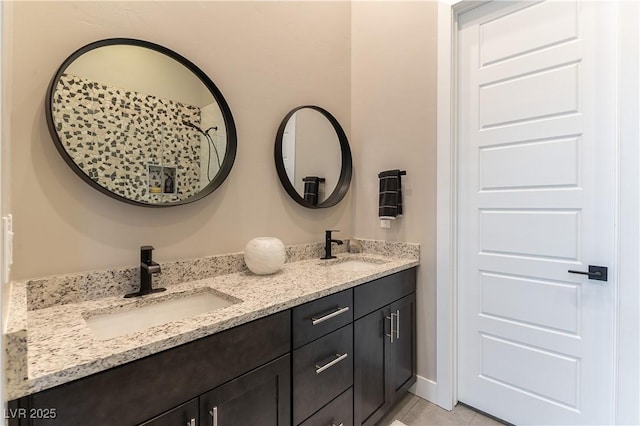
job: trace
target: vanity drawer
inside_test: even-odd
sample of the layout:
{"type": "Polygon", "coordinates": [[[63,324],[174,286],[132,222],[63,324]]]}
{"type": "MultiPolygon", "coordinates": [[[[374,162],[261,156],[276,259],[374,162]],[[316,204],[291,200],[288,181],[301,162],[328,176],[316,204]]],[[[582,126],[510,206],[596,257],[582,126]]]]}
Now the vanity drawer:
{"type": "Polygon", "coordinates": [[[293,419],[296,426],[320,408],[342,393],[353,384],[353,333],[352,323],[298,349],[293,352],[293,419]]]}
{"type": "Polygon", "coordinates": [[[357,319],[393,302],[416,291],[416,269],[415,267],[381,278],[377,279],[354,288],[354,318],[357,319]]]}
{"type": "Polygon", "coordinates": [[[348,324],[353,321],[353,295],[352,288],[296,307],[292,309],[293,333],[293,347],[297,348],[322,336],[348,324]]]}
{"type": "Polygon", "coordinates": [[[330,426],[334,425],[351,426],[353,425],[353,387],[350,388],[301,424],[299,426],[330,426]]]}

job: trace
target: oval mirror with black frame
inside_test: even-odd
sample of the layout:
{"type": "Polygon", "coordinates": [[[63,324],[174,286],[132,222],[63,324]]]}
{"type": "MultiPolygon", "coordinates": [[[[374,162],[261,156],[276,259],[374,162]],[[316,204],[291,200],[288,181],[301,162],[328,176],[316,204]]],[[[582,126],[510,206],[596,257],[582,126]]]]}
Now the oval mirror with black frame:
{"type": "Polygon", "coordinates": [[[275,144],[274,154],[277,172],[282,185],[291,198],[301,205],[310,208],[324,208],[333,206],[343,199],[349,188],[352,172],[352,157],[347,137],[339,122],[326,110],[318,106],[306,105],[295,108],[286,115],[278,129],[275,144]]]}
{"type": "Polygon", "coordinates": [[[150,42],[125,38],[114,38],[95,42],[78,49],[65,60],[55,74],[48,88],[45,107],[48,126],[57,149],[69,166],[86,182],[101,192],[126,203],[151,207],[164,207],[185,204],[201,199],[219,187],[228,175],[235,160],[237,145],[235,124],[227,102],[209,77],[193,63],[172,50],[150,42]]]}

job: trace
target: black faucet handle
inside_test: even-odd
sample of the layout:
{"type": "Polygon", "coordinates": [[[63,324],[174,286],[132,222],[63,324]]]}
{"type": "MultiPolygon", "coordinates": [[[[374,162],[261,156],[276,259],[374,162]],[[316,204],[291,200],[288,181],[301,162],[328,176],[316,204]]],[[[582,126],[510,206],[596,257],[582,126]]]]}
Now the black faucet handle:
{"type": "Polygon", "coordinates": [[[339,230],[326,230],[325,233],[325,256],[320,259],[332,259],[336,257],[331,254],[331,249],[332,243],[337,241],[332,238],[332,232],[339,232],[339,230]]]}
{"type": "Polygon", "coordinates": [[[151,262],[152,258],[152,253],[154,249],[154,247],[149,245],[145,245],[140,247],[140,258],[141,262],[147,263],[151,262]]]}
{"type": "Polygon", "coordinates": [[[149,294],[161,292],[167,290],[164,288],[152,288],[152,276],[161,273],[161,266],[152,260],[152,253],[155,247],[148,245],[140,246],[140,256],[141,260],[140,269],[140,290],[136,292],[125,294],[124,298],[129,298],[141,296],[149,294]]]}

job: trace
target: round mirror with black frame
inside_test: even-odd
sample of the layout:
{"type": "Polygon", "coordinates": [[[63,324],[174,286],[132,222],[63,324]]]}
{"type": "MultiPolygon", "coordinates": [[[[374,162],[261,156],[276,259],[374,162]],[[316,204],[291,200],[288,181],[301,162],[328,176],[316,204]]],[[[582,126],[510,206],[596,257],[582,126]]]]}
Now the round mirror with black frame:
{"type": "Polygon", "coordinates": [[[334,206],[343,199],[349,188],[352,172],[352,157],[347,137],[339,122],[326,110],[318,106],[306,105],[291,110],[284,118],[278,129],[275,142],[274,155],[276,168],[281,184],[292,199],[302,206],[310,208],[324,208],[334,206]]]}
{"type": "Polygon", "coordinates": [[[55,74],[48,88],[45,107],[47,123],[56,148],[75,173],[94,188],[111,197],[130,204],[151,207],[164,207],[185,204],[201,199],[219,187],[229,174],[235,159],[237,148],[236,128],[230,109],[222,94],[209,77],[192,62],[168,48],[146,41],[124,38],[113,38],[93,42],[77,50],[64,61],[55,74]]]}

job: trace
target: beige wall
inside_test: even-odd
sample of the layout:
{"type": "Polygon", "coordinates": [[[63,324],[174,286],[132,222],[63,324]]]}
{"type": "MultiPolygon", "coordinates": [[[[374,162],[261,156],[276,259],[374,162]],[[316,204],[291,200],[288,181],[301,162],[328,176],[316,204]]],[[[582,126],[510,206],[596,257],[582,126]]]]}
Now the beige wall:
{"type": "Polygon", "coordinates": [[[13,2],[3,2],[0,6],[2,9],[2,24],[1,51],[2,57],[1,64],[2,84],[0,101],[2,102],[1,113],[2,113],[1,122],[0,135],[2,142],[0,147],[1,151],[1,163],[0,182],[1,200],[0,198],[1,209],[0,213],[3,216],[11,212],[11,201],[9,196],[10,190],[11,151],[10,136],[11,123],[8,119],[9,115],[9,105],[10,97],[13,91],[10,83],[11,65],[13,62],[13,24],[12,20],[13,6],[13,2]]]}
{"type": "Polygon", "coordinates": [[[3,126],[11,157],[10,183],[11,199],[7,200],[15,217],[14,279],[18,279],[136,264],[139,245],[150,244],[156,246],[156,257],[159,261],[241,251],[248,240],[259,235],[275,235],[288,244],[322,240],[324,228],[342,229],[340,235],[422,243],[418,296],[418,373],[425,378],[435,379],[435,260],[436,2],[381,2],[49,2],[13,2],[12,33],[4,38],[3,53],[11,52],[10,75],[3,126]],[[56,151],[45,124],[44,97],[48,82],[62,61],[77,48],[92,41],[112,37],[142,38],[168,47],[187,57],[207,73],[222,91],[234,115],[238,132],[238,154],[233,170],[221,188],[208,197],[193,204],[165,209],[151,209],[123,204],[105,196],[85,184],[67,166],[56,151]],[[330,209],[306,210],[289,199],[279,183],[273,161],[273,145],[277,127],[288,110],[302,104],[316,104],[329,110],[342,124],[353,146],[354,176],[350,193],[338,206],[330,209]],[[377,213],[377,172],[391,168],[404,168],[405,214],[388,230],[379,228],[377,213]]]}
{"type": "Polygon", "coordinates": [[[10,97],[4,116],[9,118],[11,153],[11,206],[15,219],[15,238],[13,279],[18,279],[136,264],[140,245],[150,244],[156,247],[155,258],[159,261],[238,251],[253,237],[275,235],[288,244],[322,240],[324,229],[342,229],[341,237],[351,236],[352,218],[350,194],[334,209],[306,210],[289,199],[278,180],[273,159],[273,146],[277,128],[285,114],[297,105],[317,104],[331,111],[350,135],[350,4],[346,2],[76,2],[14,2],[10,97]],[[161,44],[185,56],[207,73],[222,91],[234,115],[238,133],[238,151],[235,164],[226,182],[214,194],[189,205],[160,209],[144,208],[118,202],[89,187],[71,171],[56,151],[45,124],[44,99],[49,80],[64,59],[83,44],[109,37],[139,38],[161,44]]]}
{"type": "Polygon", "coordinates": [[[354,200],[354,233],[356,237],[421,243],[421,261],[418,278],[418,374],[434,381],[436,376],[436,283],[435,279],[436,229],[436,2],[361,2],[352,3],[352,89],[351,138],[354,148],[355,171],[352,189],[354,200]],[[405,169],[408,175],[403,180],[405,215],[391,224],[391,229],[381,229],[377,218],[378,188],[377,172],[396,168],[405,169]]]}
{"type": "MultiPolygon", "coordinates": [[[[9,124],[7,118],[7,111],[9,95],[12,91],[8,83],[10,66],[12,58],[11,51],[11,22],[9,18],[12,8],[10,2],[2,2],[0,20],[2,37],[0,41],[0,61],[1,77],[0,100],[1,104],[0,111],[1,115],[0,124],[0,216],[5,216],[10,210],[9,188],[10,176],[10,164],[9,124]]],[[[7,410],[8,406],[5,399],[6,391],[5,373],[6,369],[6,341],[4,334],[8,317],[8,306],[10,291],[10,284],[0,279],[1,320],[0,335],[0,398],[3,410],[7,410]]],[[[4,248],[0,248],[0,256],[4,255],[4,248]]]]}

